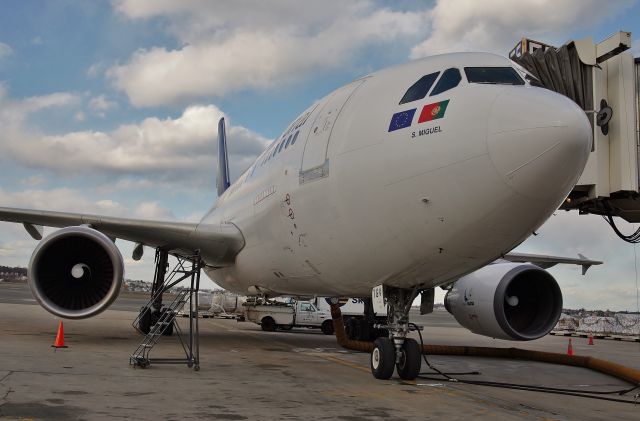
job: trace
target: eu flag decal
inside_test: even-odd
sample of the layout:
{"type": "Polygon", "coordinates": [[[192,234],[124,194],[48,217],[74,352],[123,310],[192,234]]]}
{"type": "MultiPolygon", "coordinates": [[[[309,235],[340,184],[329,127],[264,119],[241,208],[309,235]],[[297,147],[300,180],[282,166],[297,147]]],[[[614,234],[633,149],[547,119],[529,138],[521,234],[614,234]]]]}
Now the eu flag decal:
{"type": "Polygon", "coordinates": [[[389,126],[388,133],[393,131],[411,126],[414,115],[416,111],[416,108],[413,109],[396,113],[393,115],[389,126]]]}

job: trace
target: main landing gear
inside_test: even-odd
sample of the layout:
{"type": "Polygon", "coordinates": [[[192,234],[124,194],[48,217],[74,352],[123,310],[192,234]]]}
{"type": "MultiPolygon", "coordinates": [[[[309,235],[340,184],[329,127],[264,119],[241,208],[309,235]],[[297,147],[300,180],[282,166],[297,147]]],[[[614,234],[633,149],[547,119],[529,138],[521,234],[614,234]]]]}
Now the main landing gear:
{"type": "Polygon", "coordinates": [[[412,304],[418,293],[417,289],[409,290],[397,288],[385,287],[385,294],[387,298],[388,314],[388,322],[386,326],[377,326],[389,330],[389,337],[380,337],[375,340],[373,349],[371,353],[371,371],[375,378],[387,380],[391,377],[396,368],[399,378],[406,380],[413,380],[420,374],[422,353],[420,346],[415,339],[406,338],[409,331],[409,313],[412,304]]]}

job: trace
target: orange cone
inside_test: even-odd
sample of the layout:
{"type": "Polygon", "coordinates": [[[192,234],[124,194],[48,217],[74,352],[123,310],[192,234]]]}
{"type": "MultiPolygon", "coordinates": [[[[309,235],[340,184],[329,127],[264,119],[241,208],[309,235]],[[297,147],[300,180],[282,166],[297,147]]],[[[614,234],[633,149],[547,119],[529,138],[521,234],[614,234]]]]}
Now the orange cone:
{"type": "Polygon", "coordinates": [[[588,340],[588,345],[594,345],[593,337],[594,336],[590,334],[588,340]]]}
{"type": "Polygon", "coordinates": [[[567,351],[567,355],[572,356],[574,355],[573,350],[572,344],[572,340],[570,337],[569,340],[567,351]]]}
{"type": "Polygon", "coordinates": [[[56,338],[54,344],[52,345],[51,346],[57,349],[58,348],[67,348],[64,343],[64,333],[63,322],[61,321],[60,320],[56,338]]]}

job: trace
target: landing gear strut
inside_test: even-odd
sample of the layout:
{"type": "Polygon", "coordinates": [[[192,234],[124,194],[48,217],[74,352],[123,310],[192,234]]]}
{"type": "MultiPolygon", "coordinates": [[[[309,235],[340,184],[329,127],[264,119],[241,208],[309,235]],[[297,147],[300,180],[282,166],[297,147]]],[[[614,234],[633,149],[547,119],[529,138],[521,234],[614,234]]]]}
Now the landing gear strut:
{"type": "MultiPolygon", "coordinates": [[[[152,301],[147,305],[141,308],[138,318],[138,323],[137,327],[140,332],[147,335],[159,319],[163,310],[163,296],[167,271],[169,265],[168,260],[169,255],[166,251],[158,249],[156,252],[155,263],[155,272],[151,292],[152,301]]],[[[172,334],[173,328],[169,333],[168,328],[164,334],[168,336],[172,334]]]]}
{"type": "Polygon", "coordinates": [[[389,330],[389,337],[381,337],[375,340],[371,356],[371,371],[375,378],[388,380],[392,375],[395,367],[400,378],[407,380],[413,380],[419,375],[421,364],[421,348],[414,339],[406,338],[409,331],[409,313],[413,301],[418,295],[417,287],[411,290],[398,288],[386,287],[385,294],[387,298],[388,314],[388,325],[376,327],[389,330]]]}

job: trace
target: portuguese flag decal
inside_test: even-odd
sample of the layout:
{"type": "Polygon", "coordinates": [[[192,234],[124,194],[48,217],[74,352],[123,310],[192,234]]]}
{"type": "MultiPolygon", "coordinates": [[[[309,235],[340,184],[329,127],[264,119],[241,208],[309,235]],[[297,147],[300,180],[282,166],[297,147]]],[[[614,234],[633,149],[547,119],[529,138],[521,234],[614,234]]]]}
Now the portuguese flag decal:
{"type": "Polygon", "coordinates": [[[445,100],[440,102],[426,105],[423,108],[419,117],[418,123],[422,123],[442,118],[444,116],[449,100],[445,100]]]}

